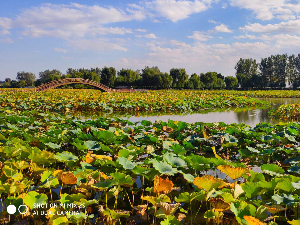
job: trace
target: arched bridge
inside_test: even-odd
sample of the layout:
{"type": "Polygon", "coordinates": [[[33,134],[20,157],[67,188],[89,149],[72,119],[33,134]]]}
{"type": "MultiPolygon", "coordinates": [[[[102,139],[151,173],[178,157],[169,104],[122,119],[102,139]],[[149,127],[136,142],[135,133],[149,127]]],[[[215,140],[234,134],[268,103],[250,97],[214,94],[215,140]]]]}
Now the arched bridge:
{"type": "Polygon", "coordinates": [[[147,90],[145,89],[113,89],[106,86],[100,83],[88,79],[78,78],[64,78],[66,79],[62,79],[58,80],[43,84],[35,88],[31,88],[35,91],[43,91],[56,88],[57,87],[64,85],[75,83],[79,83],[88,85],[96,87],[107,92],[134,92],[138,91],[139,92],[143,92],[147,90]]]}

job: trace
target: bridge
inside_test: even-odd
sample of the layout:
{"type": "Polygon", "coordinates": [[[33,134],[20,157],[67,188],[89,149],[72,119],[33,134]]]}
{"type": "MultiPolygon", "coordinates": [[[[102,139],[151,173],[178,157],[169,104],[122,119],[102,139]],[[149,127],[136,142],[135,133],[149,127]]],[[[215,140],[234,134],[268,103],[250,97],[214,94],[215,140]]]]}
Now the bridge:
{"type": "Polygon", "coordinates": [[[57,87],[69,84],[77,83],[84,84],[96,87],[97,88],[107,92],[144,92],[148,90],[144,89],[113,89],[106,86],[100,83],[88,79],[80,78],[64,78],[66,79],[62,79],[43,84],[37,87],[33,88],[28,88],[25,90],[32,91],[45,91],[51,89],[53,89],[57,87]]]}

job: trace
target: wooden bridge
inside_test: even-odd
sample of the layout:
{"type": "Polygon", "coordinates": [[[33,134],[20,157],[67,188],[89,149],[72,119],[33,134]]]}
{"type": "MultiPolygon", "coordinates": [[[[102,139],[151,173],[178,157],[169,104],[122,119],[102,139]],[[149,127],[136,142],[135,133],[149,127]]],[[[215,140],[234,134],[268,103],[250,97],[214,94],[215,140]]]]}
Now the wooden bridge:
{"type": "Polygon", "coordinates": [[[23,90],[32,91],[45,91],[51,89],[53,89],[57,87],[69,84],[77,83],[84,84],[92,86],[97,87],[97,88],[107,92],[144,92],[148,90],[144,89],[113,89],[106,86],[100,83],[88,79],[78,78],[64,78],[66,79],[62,79],[43,84],[37,87],[33,88],[25,88],[19,91],[25,91],[23,90]]]}

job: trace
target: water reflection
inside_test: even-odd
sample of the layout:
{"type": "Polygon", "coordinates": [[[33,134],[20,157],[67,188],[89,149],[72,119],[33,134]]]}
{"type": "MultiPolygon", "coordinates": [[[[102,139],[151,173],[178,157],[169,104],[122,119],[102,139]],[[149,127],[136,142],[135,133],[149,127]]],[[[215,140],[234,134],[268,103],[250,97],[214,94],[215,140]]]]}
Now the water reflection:
{"type": "Polygon", "coordinates": [[[255,108],[233,109],[228,109],[223,111],[213,112],[209,112],[205,114],[201,113],[197,113],[186,115],[171,115],[149,116],[128,116],[122,117],[134,122],[145,120],[149,120],[153,122],[157,120],[168,121],[168,119],[179,121],[182,121],[190,123],[199,122],[209,122],[207,123],[216,122],[224,122],[228,124],[235,123],[243,123],[252,126],[254,126],[259,123],[264,122],[273,123],[277,123],[280,121],[270,118],[268,115],[269,110],[277,107],[283,104],[292,104],[297,102],[300,100],[297,98],[278,98],[280,99],[272,98],[264,98],[262,99],[271,103],[272,103],[270,107],[260,108],[255,108]]]}

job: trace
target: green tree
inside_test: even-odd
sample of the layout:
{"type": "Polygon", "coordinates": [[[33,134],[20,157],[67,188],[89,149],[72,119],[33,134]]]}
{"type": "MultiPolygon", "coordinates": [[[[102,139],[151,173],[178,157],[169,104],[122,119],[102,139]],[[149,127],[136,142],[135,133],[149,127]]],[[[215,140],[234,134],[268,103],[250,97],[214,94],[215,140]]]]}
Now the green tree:
{"type": "Polygon", "coordinates": [[[241,87],[244,88],[250,88],[252,84],[251,82],[253,74],[257,74],[258,65],[255,60],[251,58],[249,59],[244,59],[240,58],[235,67],[236,71],[236,76],[241,87]]]}
{"type": "Polygon", "coordinates": [[[121,85],[132,86],[136,84],[140,78],[140,74],[139,76],[138,71],[134,71],[130,69],[126,69],[122,68],[118,73],[118,77],[116,78],[116,82],[114,82],[118,85],[121,85]]]}
{"type": "Polygon", "coordinates": [[[186,83],[186,88],[189,89],[202,89],[204,88],[204,84],[201,82],[200,77],[201,76],[199,76],[195,73],[191,75],[189,79],[186,83]]]}
{"type": "Polygon", "coordinates": [[[158,87],[163,89],[167,89],[172,87],[173,82],[173,78],[167,73],[161,73],[159,76],[158,87]]]}
{"type": "Polygon", "coordinates": [[[230,89],[229,90],[236,88],[238,85],[238,79],[236,77],[230,76],[229,76],[225,77],[225,79],[226,89],[230,89]]]}
{"type": "Polygon", "coordinates": [[[159,88],[163,86],[162,81],[163,83],[163,80],[161,76],[162,72],[160,71],[158,67],[151,67],[146,66],[143,70],[142,68],[142,74],[141,72],[143,86],[146,87],[151,88],[155,88],[155,89],[159,88]]]}
{"type": "MultiPolygon", "coordinates": [[[[36,75],[30,72],[28,72],[21,71],[17,73],[17,79],[18,81],[22,81],[22,79],[25,83],[24,87],[25,86],[33,86],[35,81],[36,75]]],[[[22,83],[23,85],[23,82],[22,83]]]]}
{"type": "Polygon", "coordinates": [[[273,62],[274,68],[273,66],[274,74],[274,87],[285,87],[286,85],[286,76],[287,58],[287,54],[279,55],[280,54],[273,56],[272,57],[273,62]]]}
{"type": "Polygon", "coordinates": [[[50,82],[56,80],[61,79],[62,75],[62,73],[58,70],[55,69],[51,70],[47,70],[39,72],[39,79],[38,79],[41,84],[50,82]]]}
{"type": "Polygon", "coordinates": [[[116,71],[114,67],[104,67],[101,72],[101,83],[110,87],[114,86],[114,85],[116,78],[116,71]]]}
{"type": "Polygon", "coordinates": [[[10,87],[10,83],[6,82],[4,82],[2,86],[4,88],[9,88],[10,87]]]}
{"type": "Polygon", "coordinates": [[[201,82],[204,84],[204,88],[207,89],[211,90],[214,89],[220,89],[225,87],[225,85],[224,81],[220,78],[218,78],[218,74],[215,72],[208,72],[206,73],[201,73],[200,78],[201,82]]]}
{"type": "Polygon", "coordinates": [[[11,79],[9,78],[7,78],[6,77],[5,82],[10,84],[11,83],[11,79]]]}
{"type": "Polygon", "coordinates": [[[294,54],[290,56],[289,55],[288,59],[286,71],[287,81],[288,79],[288,84],[294,86],[294,84],[296,81],[298,77],[297,74],[296,62],[296,58],[294,54]]]}
{"type": "Polygon", "coordinates": [[[24,80],[20,80],[18,83],[17,87],[22,88],[24,88],[26,85],[26,81],[24,80]]]}
{"type": "Polygon", "coordinates": [[[185,84],[186,83],[188,79],[188,74],[187,76],[186,72],[184,68],[172,68],[170,71],[170,75],[172,76],[173,80],[173,87],[176,88],[184,88],[185,84]]]}

